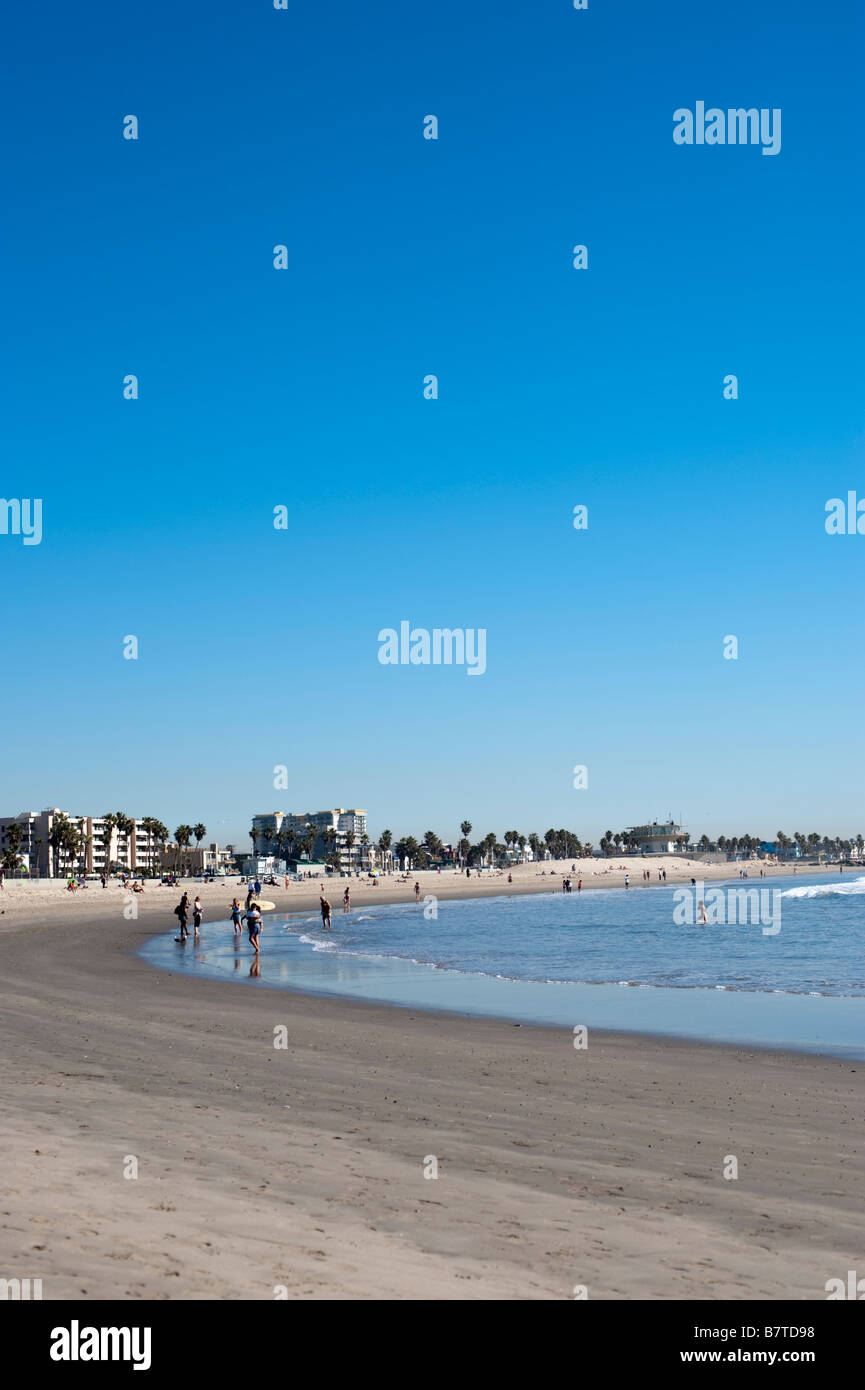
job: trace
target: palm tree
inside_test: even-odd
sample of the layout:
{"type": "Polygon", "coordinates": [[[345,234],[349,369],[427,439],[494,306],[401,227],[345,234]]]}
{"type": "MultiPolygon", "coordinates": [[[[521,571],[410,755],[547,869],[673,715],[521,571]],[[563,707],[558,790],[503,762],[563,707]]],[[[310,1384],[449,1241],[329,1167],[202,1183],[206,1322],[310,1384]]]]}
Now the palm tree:
{"type": "Polygon", "coordinates": [[[133,856],[129,853],[129,838],[134,829],[134,821],[123,812],[115,812],[112,818],[118,835],[118,858],[120,854],[120,838],[123,837],[126,841],[126,847],[125,860],[127,868],[132,868],[131,860],[133,856]]]}
{"type": "Polygon", "coordinates": [[[442,848],[442,842],[433,830],[427,830],[424,835],[423,846],[431,860],[438,858],[441,854],[442,848]]]}
{"type": "Polygon", "coordinates": [[[472,829],[472,823],[467,820],[462,820],[460,827],[463,841],[467,841],[472,829]]]}
{"type": "Polygon", "coordinates": [[[381,834],[378,841],[378,847],[382,855],[382,867],[386,869],[388,856],[392,843],[392,834],[389,829],[385,829],[381,834]]]}
{"type": "Polygon", "coordinates": [[[411,868],[418,855],[419,847],[416,840],[411,836],[401,838],[396,847],[396,854],[399,859],[407,868],[411,868]]]}
{"type": "Polygon", "coordinates": [[[69,824],[67,817],[64,813],[60,813],[54,820],[49,836],[49,840],[53,853],[53,865],[54,877],[58,877],[62,851],[66,841],[66,830],[69,824]]]}
{"type": "Polygon", "coordinates": [[[194,836],[196,843],[196,848],[199,848],[202,840],[203,840],[207,833],[206,827],[203,823],[199,822],[192,829],[192,835],[194,836]]]}
{"type": "Polygon", "coordinates": [[[175,841],[179,851],[179,856],[182,868],[183,852],[190,844],[193,833],[192,828],[186,824],[182,824],[176,828],[174,835],[175,841]]]}
{"type": "Polygon", "coordinates": [[[111,844],[113,833],[116,827],[117,821],[117,817],[115,813],[107,813],[102,817],[103,823],[103,829],[101,837],[105,852],[104,870],[106,875],[110,874],[111,862],[111,844]]]}
{"type": "Polygon", "coordinates": [[[23,836],[23,829],[18,821],[12,821],[3,833],[7,843],[7,848],[4,858],[4,867],[13,874],[19,865],[18,853],[23,836]]]}
{"type": "Polygon", "coordinates": [[[166,853],[169,836],[169,831],[167,826],[158,819],[154,819],[154,824],[153,833],[155,841],[159,848],[159,865],[161,866],[166,853]]]}

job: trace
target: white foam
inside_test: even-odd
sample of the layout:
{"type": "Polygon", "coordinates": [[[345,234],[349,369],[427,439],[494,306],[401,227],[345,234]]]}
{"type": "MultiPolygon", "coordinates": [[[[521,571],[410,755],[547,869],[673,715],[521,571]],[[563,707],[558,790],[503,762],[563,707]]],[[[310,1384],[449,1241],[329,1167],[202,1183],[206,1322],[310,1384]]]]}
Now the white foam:
{"type": "Polygon", "coordinates": [[[779,895],[783,898],[796,899],[810,899],[828,897],[865,895],[865,877],[860,877],[854,880],[844,882],[840,880],[831,884],[825,883],[799,886],[784,891],[779,895]]]}

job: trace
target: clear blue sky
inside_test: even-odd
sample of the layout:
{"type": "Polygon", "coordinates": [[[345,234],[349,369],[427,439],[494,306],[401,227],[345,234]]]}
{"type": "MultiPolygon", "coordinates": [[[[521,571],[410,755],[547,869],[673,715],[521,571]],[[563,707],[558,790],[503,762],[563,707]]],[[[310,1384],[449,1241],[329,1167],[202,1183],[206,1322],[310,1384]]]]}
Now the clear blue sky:
{"type": "Polygon", "coordinates": [[[3,496],[43,498],[43,544],[0,535],[4,612],[2,814],[51,805],[96,815],[109,808],[207,824],[211,837],[243,843],[253,811],[366,806],[372,832],[455,835],[464,816],[478,832],[568,827],[586,838],[671,811],[698,834],[862,831],[864,538],[825,535],[825,500],[864,488],[861,30],[853,1],[735,0],[718,7],[594,0],[580,13],[566,0],[362,4],[207,3],[19,7],[7,22],[7,77],[2,94],[7,204],[3,496]],[[400,623],[487,629],[487,672],[379,665],[377,632],[400,623]],[[708,105],[782,108],[782,152],[674,145],[672,111],[708,105]],[[139,375],[140,400],[121,399],[125,374],[139,375]],[[589,245],[589,271],[572,269],[574,244],[589,245]],[[572,529],[574,504],[589,505],[589,531],[572,529]],[[274,271],[272,247],[287,244],[292,268],[274,271]],[[722,399],[724,374],[739,376],[740,400],[722,399]],[[424,374],[439,375],[440,399],[422,399],[424,374]],[[289,791],[273,791],[274,765],[289,766],[289,791]],[[121,138],[125,114],[140,119],[138,142],[121,138]],[[422,118],[438,115],[439,141],[422,139],[422,118]],[[726,634],[740,638],[739,661],[722,660],[726,634]],[[139,637],[139,660],[122,659],[124,635],[139,637]],[[271,512],[288,504],[289,530],[274,531],[271,512]],[[576,763],[589,767],[588,790],[571,788],[576,763]]]}

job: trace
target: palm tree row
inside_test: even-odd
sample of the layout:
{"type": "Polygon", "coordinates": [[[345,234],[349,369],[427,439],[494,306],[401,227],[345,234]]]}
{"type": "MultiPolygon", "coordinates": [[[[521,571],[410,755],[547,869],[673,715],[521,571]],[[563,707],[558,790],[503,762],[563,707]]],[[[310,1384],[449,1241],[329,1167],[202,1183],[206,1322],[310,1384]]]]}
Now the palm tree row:
{"type": "MultiPolygon", "coordinates": [[[[398,860],[411,868],[423,868],[447,862],[465,865],[490,866],[525,858],[526,847],[530,847],[534,859],[573,860],[592,857],[596,851],[590,841],[583,841],[572,831],[551,828],[541,837],[535,832],[525,835],[516,830],[505,831],[501,841],[493,831],[474,844],[469,839],[473,826],[465,819],[460,826],[462,836],[455,849],[447,853],[435,832],[427,831],[420,842],[414,836],[404,836],[397,841],[394,850],[398,860]]],[[[803,855],[845,858],[864,855],[865,843],[861,834],[848,838],[823,836],[815,832],[807,835],[797,832],[791,838],[779,830],[773,848],[782,855],[796,844],[803,855]]],[[[684,832],[674,838],[678,852],[720,852],[734,856],[738,854],[756,855],[766,842],[759,836],[748,834],[729,837],[722,835],[714,841],[704,834],[695,842],[684,832]]],[[[611,856],[617,853],[639,853],[641,838],[629,829],[615,833],[608,829],[598,843],[603,856],[611,856]]],[[[392,835],[388,829],[379,840],[379,849],[388,850],[392,843],[392,835]]]]}

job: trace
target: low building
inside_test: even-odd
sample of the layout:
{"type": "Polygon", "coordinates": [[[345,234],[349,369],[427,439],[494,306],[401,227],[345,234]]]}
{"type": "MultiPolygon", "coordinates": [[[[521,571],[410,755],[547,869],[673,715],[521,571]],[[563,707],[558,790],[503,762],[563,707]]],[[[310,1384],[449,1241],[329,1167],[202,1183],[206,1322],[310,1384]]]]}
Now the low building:
{"type": "Polygon", "coordinates": [[[688,841],[688,835],[683,827],[671,821],[662,823],[654,822],[647,824],[628,828],[627,834],[631,837],[630,844],[631,849],[641,854],[669,854],[680,852],[688,841]]]}
{"type": "Polygon", "coordinates": [[[189,872],[197,876],[212,874],[232,874],[237,872],[235,857],[231,847],[221,849],[215,842],[208,846],[192,846],[182,849],[175,845],[169,845],[161,852],[160,859],[163,872],[189,872]]]}

